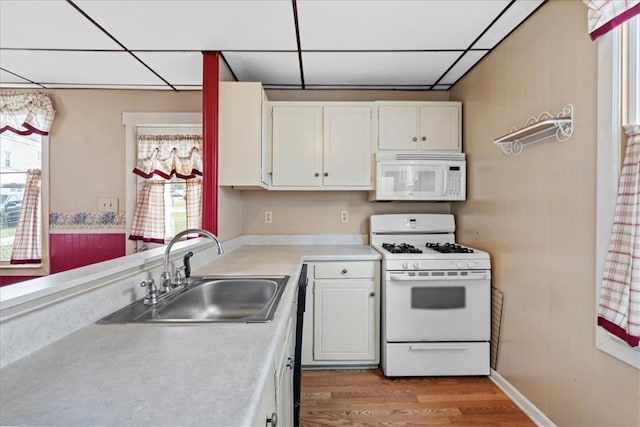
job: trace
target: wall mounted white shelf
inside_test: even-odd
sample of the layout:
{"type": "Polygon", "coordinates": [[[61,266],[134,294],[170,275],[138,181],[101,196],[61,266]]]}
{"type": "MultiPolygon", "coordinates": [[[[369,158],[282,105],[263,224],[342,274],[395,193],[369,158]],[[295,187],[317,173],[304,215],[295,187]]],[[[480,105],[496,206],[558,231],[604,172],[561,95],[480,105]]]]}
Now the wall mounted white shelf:
{"type": "Polygon", "coordinates": [[[505,154],[510,155],[519,155],[525,146],[545,140],[552,137],[561,142],[568,140],[573,134],[573,105],[567,104],[562,111],[555,117],[547,112],[542,112],[538,117],[532,116],[526,121],[524,127],[520,129],[513,128],[511,132],[494,140],[494,143],[500,147],[505,154]]]}

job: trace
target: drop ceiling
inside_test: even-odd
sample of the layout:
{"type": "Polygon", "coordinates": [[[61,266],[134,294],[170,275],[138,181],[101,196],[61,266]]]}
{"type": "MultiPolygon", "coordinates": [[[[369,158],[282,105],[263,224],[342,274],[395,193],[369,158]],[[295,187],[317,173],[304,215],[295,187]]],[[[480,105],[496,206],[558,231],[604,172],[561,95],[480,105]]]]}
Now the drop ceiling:
{"type": "Polygon", "coordinates": [[[260,81],[269,89],[380,89],[447,90],[536,10],[545,0],[175,0],[136,0],[122,1],[78,0],[0,0],[0,88],[84,88],[202,90],[202,51],[219,51],[238,81],[260,81]]]}

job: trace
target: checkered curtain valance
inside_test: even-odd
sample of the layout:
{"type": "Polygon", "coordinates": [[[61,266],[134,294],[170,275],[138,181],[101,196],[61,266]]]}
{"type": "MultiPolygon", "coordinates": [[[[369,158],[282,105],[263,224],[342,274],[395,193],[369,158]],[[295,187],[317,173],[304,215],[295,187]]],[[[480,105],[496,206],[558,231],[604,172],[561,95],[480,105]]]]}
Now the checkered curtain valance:
{"type": "Polygon", "coordinates": [[[41,135],[48,135],[51,128],[55,114],[52,102],[48,94],[42,93],[18,93],[14,92],[0,91],[0,133],[7,131],[22,135],[28,135],[34,133],[41,135]]]}
{"type": "Polygon", "coordinates": [[[640,0],[583,0],[589,9],[588,14],[588,21],[589,33],[592,40],[596,40],[599,37],[607,33],[624,22],[640,13],[640,0]]]}
{"type": "Polygon", "coordinates": [[[169,135],[137,135],[137,165],[133,172],[145,178],[150,178],[155,175],[168,179],[174,176],[184,179],[193,178],[198,175],[202,175],[202,135],[181,134],[169,135]]]}

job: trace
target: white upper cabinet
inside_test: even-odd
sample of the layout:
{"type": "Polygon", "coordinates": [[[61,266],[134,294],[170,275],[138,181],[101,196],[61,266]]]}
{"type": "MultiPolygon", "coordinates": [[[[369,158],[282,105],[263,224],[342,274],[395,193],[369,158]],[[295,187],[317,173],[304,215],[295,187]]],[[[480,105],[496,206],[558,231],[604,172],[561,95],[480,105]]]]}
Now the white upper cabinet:
{"type": "Polygon", "coordinates": [[[421,152],[428,151],[462,152],[461,133],[461,102],[393,102],[378,102],[378,143],[377,147],[379,151],[421,152]]]}
{"type": "Polygon", "coordinates": [[[263,120],[263,108],[266,97],[260,83],[248,82],[219,82],[219,145],[218,149],[219,179],[219,186],[265,187],[269,186],[269,169],[270,163],[264,160],[270,156],[267,138],[263,139],[263,128],[265,124],[263,120]]]}
{"type": "Polygon", "coordinates": [[[372,137],[372,108],[368,106],[328,106],[324,108],[323,121],[323,147],[324,151],[323,184],[327,186],[344,186],[351,187],[356,186],[371,187],[371,171],[372,159],[371,155],[372,137]]]}
{"type": "Polygon", "coordinates": [[[300,106],[283,106],[273,106],[273,137],[272,141],[273,147],[273,186],[310,187],[318,187],[322,185],[322,107],[310,105],[300,106]]]}
{"type": "Polygon", "coordinates": [[[350,103],[343,103],[336,105],[292,102],[288,103],[272,103],[273,189],[350,189],[370,190],[372,183],[371,166],[372,162],[373,110],[371,104],[361,105],[350,103]]]}

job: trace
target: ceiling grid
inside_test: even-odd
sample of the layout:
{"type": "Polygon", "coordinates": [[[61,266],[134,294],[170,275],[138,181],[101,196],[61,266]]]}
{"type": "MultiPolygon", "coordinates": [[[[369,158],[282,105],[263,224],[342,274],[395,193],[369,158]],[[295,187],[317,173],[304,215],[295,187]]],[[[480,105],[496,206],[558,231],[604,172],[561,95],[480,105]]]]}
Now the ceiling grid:
{"type": "Polygon", "coordinates": [[[82,88],[202,90],[202,51],[219,51],[238,81],[260,81],[268,89],[339,89],[448,90],[493,49],[543,4],[545,0],[239,0],[131,0],[124,2],[81,0],[0,0],[0,88],[82,88]],[[23,16],[29,16],[30,26],[23,25],[23,16]]]}

